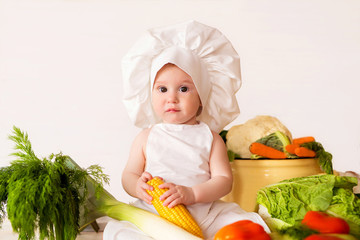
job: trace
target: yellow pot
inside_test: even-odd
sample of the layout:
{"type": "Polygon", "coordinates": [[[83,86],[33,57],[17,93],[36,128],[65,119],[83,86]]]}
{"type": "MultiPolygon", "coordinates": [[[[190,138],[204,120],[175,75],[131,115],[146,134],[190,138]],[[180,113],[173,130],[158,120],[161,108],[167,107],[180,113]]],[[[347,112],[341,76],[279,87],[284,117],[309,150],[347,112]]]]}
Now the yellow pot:
{"type": "Polygon", "coordinates": [[[232,191],[221,200],[234,202],[238,203],[245,211],[257,211],[256,198],[257,191],[264,186],[275,183],[285,179],[308,176],[322,173],[319,166],[318,159],[304,158],[306,159],[294,159],[272,160],[269,159],[263,160],[236,159],[231,163],[234,181],[232,191]]]}

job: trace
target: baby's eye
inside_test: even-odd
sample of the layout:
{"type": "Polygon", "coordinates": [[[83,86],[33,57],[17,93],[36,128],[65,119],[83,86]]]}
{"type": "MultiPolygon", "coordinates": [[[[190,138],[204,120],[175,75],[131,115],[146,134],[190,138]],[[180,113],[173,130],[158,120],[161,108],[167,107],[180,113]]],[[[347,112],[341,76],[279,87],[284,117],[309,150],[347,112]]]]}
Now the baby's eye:
{"type": "Polygon", "coordinates": [[[164,93],[167,92],[167,88],[165,87],[160,87],[158,88],[160,92],[164,93]]]}
{"type": "Polygon", "coordinates": [[[181,92],[187,92],[188,91],[188,87],[185,86],[181,86],[179,90],[181,92]]]}

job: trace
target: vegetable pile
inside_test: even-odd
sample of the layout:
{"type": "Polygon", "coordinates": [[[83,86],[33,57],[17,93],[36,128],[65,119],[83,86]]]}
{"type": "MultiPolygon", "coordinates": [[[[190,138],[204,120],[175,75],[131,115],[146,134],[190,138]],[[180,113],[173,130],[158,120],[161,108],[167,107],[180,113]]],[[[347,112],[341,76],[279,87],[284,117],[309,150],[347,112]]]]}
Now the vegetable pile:
{"type": "Polygon", "coordinates": [[[321,170],[328,174],[333,174],[332,159],[332,155],[324,149],[321,143],[315,141],[315,138],[310,136],[293,139],[292,143],[289,138],[283,133],[279,131],[277,131],[264,137],[251,144],[249,149],[252,154],[251,158],[254,159],[264,158],[275,159],[284,159],[307,158],[318,158],[321,170]]]}
{"type": "Polygon", "coordinates": [[[236,154],[236,158],[241,158],[246,159],[251,158],[252,153],[249,151],[249,147],[251,144],[259,139],[264,137],[277,131],[284,133],[291,141],[292,137],[291,133],[285,125],[280,122],[277,118],[270,116],[265,115],[261,115],[247,121],[243,124],[233,126],[228,130],[223,131],[223,137],[226,142],[227,147],[232,153],[236,154]]]}
{"type": "Polygon", "coordinates": [[[311,229],[316,230],[315,232],[345,234],[349,231],[354,237],[348,239],[360,238],[360,199],[352,191],[353,187],[357,185],[358,180],[354,177],[339,176],[327,174],[289,179],[281,181],[278,183],[267,186],[258,191],[257,201],[260,205],[259,213],[264,219],[272,231],[276,231],[285,235],[289,235],[294,239],[304,239],[304,234],[310,236],[313,232],[304,230],[304,225],[311,229]],[[333,230],[336,226],[339,230],[333,230]],[[341,220],[334,218],[333,217],[341,218],[341,220]],[[314,213],[314,211],[323,213],[314,213]]]}
{"type": "Polygon", "coordinates": [[[271,238],[282,240],[333,240],[346,239],[351,240],[360,239],[360,200],[358,195],[354,194],[353,189],[358,183],[357,177],[339,176],[333,175],[332,155],[324,149],[321,143],[317,142],[313,136],[308,136],[297,138],[293,138],[289,130],[276,118],[269,116],[259,116],[240,125],[232,127],[229,131],[224,130],[220,134],[223,138],[228,149],[229,160],[240,159],[284,159],[317,158],[321,169],[325,174],[287,179],[261,188],[257,193],[257,202],[259,206],[259,212],[272,231],[271,238]]]}
{"type": "Polygon", "coordinates": [[[0,226],[5,217],[9,218],[14,232],[19,233],[18,238],[22,240],[42,239],[72,240],[89,224],[96,223],[96,219],[106,215],[115,219],[129,221],[136,225],[148,235],[160,240],[168,240],[169,236],[173,239],[181,240],[186,239],[192,240],[200,239],[157,215],[139,208],[118,201],[108,192],[103,188],[103,184],[109,181],[107,175],[102,172],[102,168],[95,164],[84,170],[77,165],[69,156],[58,154],[52,154],[47,158],[39,159],[34,152],[27,134],[14,126],[13,135],[8,137],[15,142],[17,151],[13,155],[18,159],[11,162],[10,166],[0,168],[0,226]]]}
{"type": "Polygon", "coordinates": [[[321,143],[315,141],[315,138],[311,136],[303,137],[292,139],[292,136],[289,130],[276,118],[269,116],[257,116],[257,117],[248,121],[244,124],[234,126],[228,130],[223,130],[220,134],[224,140],[228,149],[229,160],[232,161],[235,159],[285,159],[308,158],[317,158],[322,171],[328,174],[333,174],[332,159],[332,155],[324,149],[321,143]]]}

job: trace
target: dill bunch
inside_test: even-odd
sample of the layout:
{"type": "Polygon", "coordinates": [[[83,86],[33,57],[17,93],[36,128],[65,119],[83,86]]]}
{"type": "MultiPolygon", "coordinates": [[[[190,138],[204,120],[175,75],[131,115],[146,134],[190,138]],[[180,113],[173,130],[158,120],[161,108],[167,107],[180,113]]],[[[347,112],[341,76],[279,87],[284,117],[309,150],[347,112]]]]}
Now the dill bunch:
{"type": "Polygon", "coordinates": [[[103,173],[102,168],[97,165],[93,165],[86,169],[82,169],[79,167],[74,167],[73,162],[70,157],[62,154],[52,154],[47,158],[40,159],[35,154],[27,134],[23,132],[18,128],[13,126],[13,135],[9,135],[9,139],[15,142],[15,151],[12,155],[18,158],[11,162],[10,166],[0,168],[0,225],[7,214],[14,232],[18,232],[20,240],[30,240],[35,239],[38,230],[40,240],[46,239],[69,240],[75,239],[79,231],[80,211],[86,214],[86,210],[82,209],[88,193],[86,184],[89,177],[96,179],[96,188],[99,193],[103,188],[103,182],[108,183],[109,179],[107,175],[103,173]]]}

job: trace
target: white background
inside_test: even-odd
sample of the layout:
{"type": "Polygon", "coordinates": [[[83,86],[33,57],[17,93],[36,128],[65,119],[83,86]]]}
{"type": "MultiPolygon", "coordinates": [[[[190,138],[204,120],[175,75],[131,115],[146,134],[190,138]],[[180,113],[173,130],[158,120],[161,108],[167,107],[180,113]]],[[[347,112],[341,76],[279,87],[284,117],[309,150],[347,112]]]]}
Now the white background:
{"type": "Polygon", "coordinates": [[[119,199],[125,201],[132,200],[123,190],[120,182],[122,170],[127,159],[131,142],[139,131],[130,121],[122,103],[121,58],[131,46],[146,29],[180,22],[192,19],[217,28],[231,40],[241,59],[243,85],[237,95],[241,111],[240,116],[226,128],[242,123],[258,115],[272,115],[281,120],[296,137],[312,135],[333,155],[334,168],[339,171],[353,170],[360,173],[360,110],[359,106],[360,74],[360,1],[354,0],[191,0],[187,1],[143,0],[91,0],[0,0],[0,166],[6,166],[13,158],[8,155],[13,152],[13,144],[8,138],[14,125],[27,132],[39,157],[45,157],[52,153],[62,152],[69,155],[83,167],[99,163],[111,177],[111,185],[106,187],[119,199]]]}

